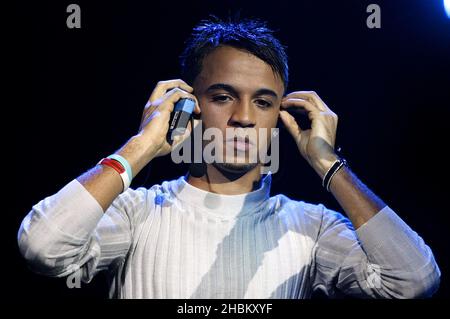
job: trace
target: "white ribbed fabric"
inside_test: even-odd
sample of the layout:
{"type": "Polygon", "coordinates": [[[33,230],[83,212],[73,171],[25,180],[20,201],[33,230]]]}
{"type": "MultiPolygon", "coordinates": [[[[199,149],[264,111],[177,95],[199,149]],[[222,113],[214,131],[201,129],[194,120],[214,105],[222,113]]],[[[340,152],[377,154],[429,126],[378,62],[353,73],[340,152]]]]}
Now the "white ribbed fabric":
{"type": "Polygon", "coordinates": [[[72,181],[56,194],[39,202],[25,218],[20,228],[18,237],[20,250],[35,271],[52,276],[66,276],[82,268],[84,282],[89,282],[98,271],[107,270],[111,277],[111,297],[126,298],[307,298],[318,288],[331,297],[345,294],[368,297],[406,297],[429,296],[438,286],[440,273],[429,247],[387,206],[355,232],[345,217],[324,207],[290,199],[282,195],[270,197],[271,176],[267,175],[262,180],[260,188],[250,193],[239,195],[222,195],[206,192],[188,184],[184,177],[149,188],[129,189],[118,197],[104,214],[98,203],[77,180],[72,181]]]}

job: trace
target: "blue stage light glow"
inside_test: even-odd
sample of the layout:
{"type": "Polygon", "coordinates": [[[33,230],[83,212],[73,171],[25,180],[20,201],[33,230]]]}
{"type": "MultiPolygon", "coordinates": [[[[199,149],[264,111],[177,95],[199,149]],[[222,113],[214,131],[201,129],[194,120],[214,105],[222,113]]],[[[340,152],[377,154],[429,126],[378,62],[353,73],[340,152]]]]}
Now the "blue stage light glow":
{"type": "Polygon", "coordinates": [[[446,12],[448,18],[450,18],[450,0],[443,0],[444,8],[446,12]]]}

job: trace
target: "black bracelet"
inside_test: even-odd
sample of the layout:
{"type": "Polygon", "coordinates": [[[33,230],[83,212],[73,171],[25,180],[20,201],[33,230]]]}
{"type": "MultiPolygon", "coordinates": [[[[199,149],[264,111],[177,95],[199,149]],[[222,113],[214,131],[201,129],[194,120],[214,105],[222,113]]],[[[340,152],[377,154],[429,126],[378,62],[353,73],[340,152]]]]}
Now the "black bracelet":
{"type": "Polygon", "coordinates": [[[332,179],[339,169],[343,167],[344,165],[347,166],[347,163],[345,159],[341,158],[339,158],[326,173],[323,179],[322,186],[325,187],[328,192],[330,192],[330,188],[331,181],[332,179]]]}

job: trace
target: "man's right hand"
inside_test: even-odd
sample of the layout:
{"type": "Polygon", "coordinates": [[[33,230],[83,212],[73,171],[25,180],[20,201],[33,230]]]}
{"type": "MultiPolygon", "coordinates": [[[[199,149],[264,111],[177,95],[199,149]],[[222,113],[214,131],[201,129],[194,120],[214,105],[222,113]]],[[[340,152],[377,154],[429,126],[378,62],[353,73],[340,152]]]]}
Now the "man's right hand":
{"type": "MultiPolygon", "coordinates": [[[[169,153],[173,147],[190,135],[191,129],[189,122],[186,134],[175,138],[171,147],[166,140],[166,137],[169,127],[170,116],[176,102],[182,98],[190,98],[194,100],[196,105],[193,111],[199,115],[200,111],[198,101],[194,95],[192,95],[193,89],[183,81],[177,80],[161,81],[157,84],[148,101],[143,112],[139,133],[128,140],[116,153],[125,158],[129,163],[132,169],[133,177],[137,175],[153,158],[165,155],[169,153]]],[[[82,184],[97,201],[105,212],[114,199],[123,191],[123,187],[121,179],[118,173],[108,166],[98,165],[92,169],[78,177],[78,181],[82,184]]]]}
{"type": "Polygon", "coordinates": [[[138,134],[150,147],[150,157],[153,158],[166,155],[179,143],[189,136],[192,129],[189,122],[185,135],[176,137],[171,145],[167,142],[166,137],[169,127],[170,116],[176,102],[182,98],[189,98],[195,101],[195,105],[194,112],[198,114],[201,112],[197,98],[192,93],[194,89],[181,79],[177,79],[158,82],[149,99],[144,109],[138,134]]]}

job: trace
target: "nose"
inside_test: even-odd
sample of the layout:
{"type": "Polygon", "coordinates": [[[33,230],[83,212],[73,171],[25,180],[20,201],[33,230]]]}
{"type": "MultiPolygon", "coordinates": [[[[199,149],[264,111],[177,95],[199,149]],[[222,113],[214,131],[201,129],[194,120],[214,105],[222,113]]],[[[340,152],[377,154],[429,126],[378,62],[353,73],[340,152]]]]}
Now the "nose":
{"type": "Polygon", "coordinates": [[[250,103],[244,102],[239,103],[235,103],[232,114],[227,124],[231,127],[239,127],[246,128],[255,126],[255,116],[253,107],[250,103]]]}

